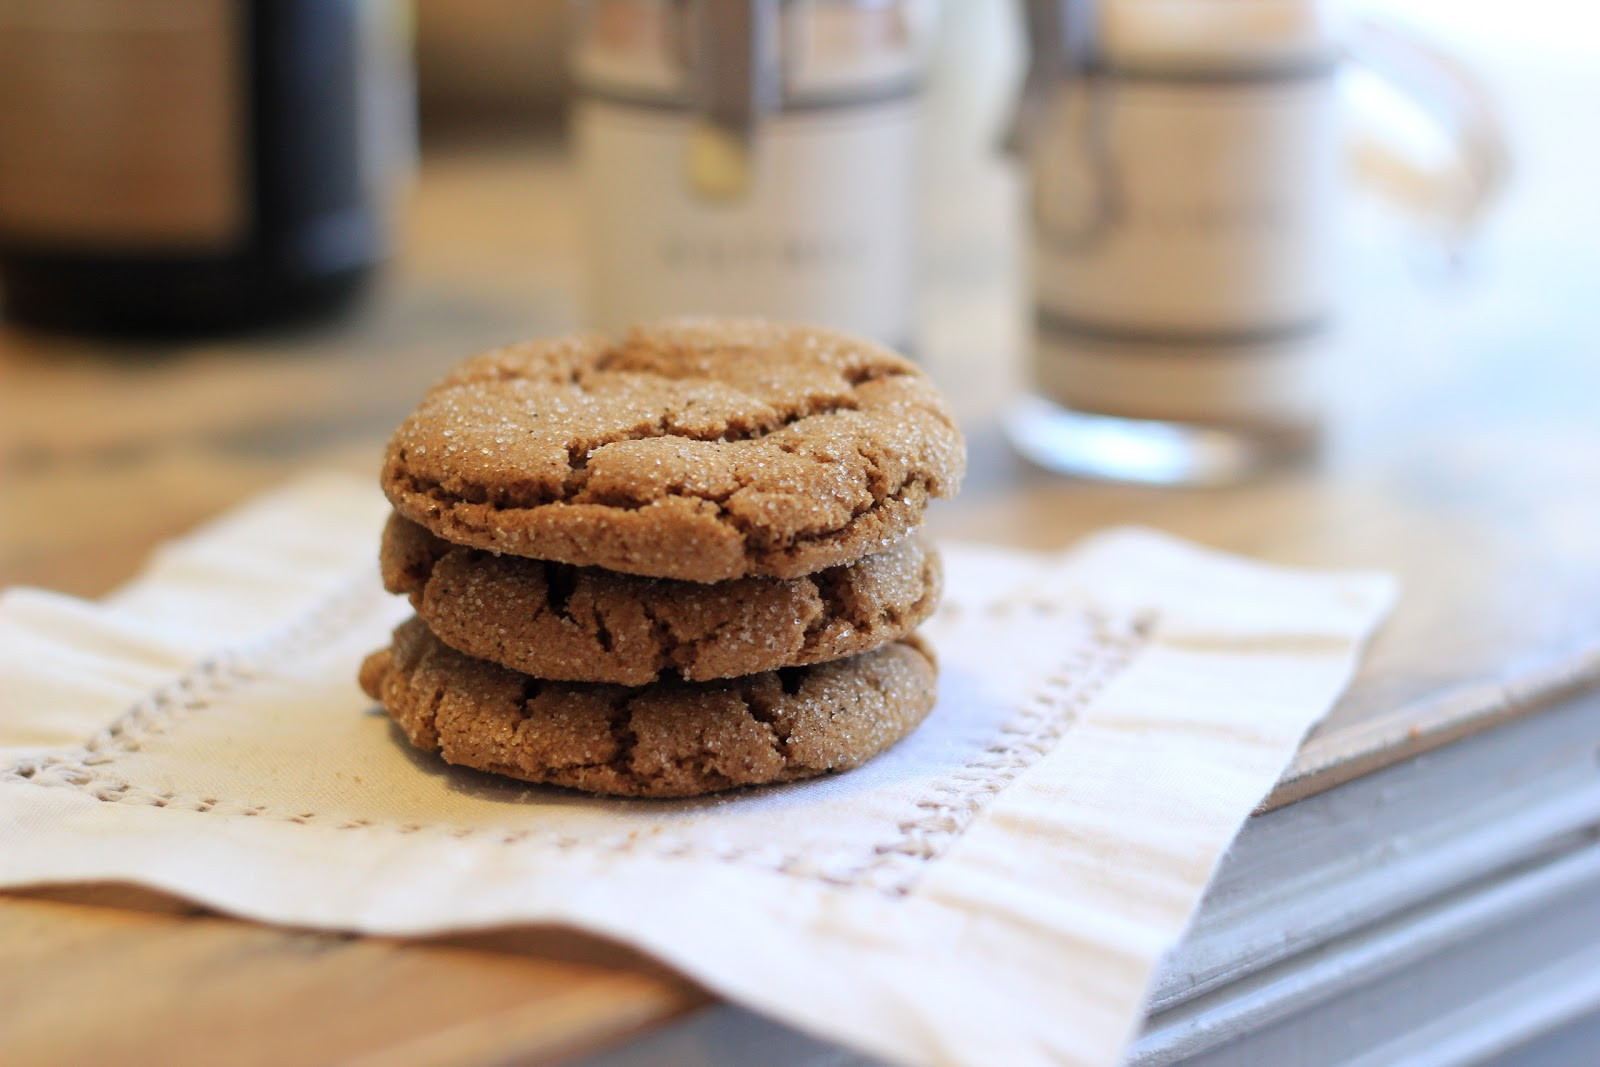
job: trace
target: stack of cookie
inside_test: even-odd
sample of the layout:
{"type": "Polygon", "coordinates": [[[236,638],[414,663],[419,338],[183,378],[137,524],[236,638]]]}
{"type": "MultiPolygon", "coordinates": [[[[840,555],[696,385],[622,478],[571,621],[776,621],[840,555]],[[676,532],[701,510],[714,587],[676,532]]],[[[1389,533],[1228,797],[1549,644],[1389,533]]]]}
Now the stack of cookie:
{"type": "Polygon", "coordinates": [[[409,597],[417,612],[361,669],[362,688],[386,707],[414,745],[455,763],[526,780],[615,795],[682,796],[819,775],[856,766],[909,733],[933,707],[936,668],[913,631],[935,608],[941,584],[938,557],[914,535],[930,498],[953,495],[965,466],[962,441],[946,405],[916,366],[878,345],[829,331],[748,321],[682,320],[635,329],[619,343],[592,334],[515,345],[467,359],[431,389],[390,441],[382,483],[395,510],[384,532],[381,559],[385,587],[409,597]]]}

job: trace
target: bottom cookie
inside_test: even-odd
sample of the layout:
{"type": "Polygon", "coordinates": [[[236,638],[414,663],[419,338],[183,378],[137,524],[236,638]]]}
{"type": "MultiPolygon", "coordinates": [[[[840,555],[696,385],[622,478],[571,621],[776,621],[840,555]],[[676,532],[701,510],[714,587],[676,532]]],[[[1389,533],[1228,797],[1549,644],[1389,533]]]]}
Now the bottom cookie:
{"type": "Polygon", "coordinates": [[[441,754],[447,762],[530,781],[620,796],[683,797],[810,777],[856,767],[912,732],[934,704],[936,668],[927,646],[913,636],[852,658],[710,682],[666,679],[638,688],[604,684],[547,682],[459,653],[441,642],[415,617],[396,629],[391,647],[371,654],[360,668],[361,687],[383,705],[417,748],[441,754]]]}

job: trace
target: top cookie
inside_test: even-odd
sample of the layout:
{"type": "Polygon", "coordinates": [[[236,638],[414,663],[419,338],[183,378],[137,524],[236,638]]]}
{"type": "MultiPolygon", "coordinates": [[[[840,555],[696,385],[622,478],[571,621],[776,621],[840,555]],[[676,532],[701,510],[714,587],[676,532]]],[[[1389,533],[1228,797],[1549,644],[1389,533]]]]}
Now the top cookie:
{"type": "Polygon", "coordinates": [[[385,492],[399,513],[457,544],[628,573],[704,582],[759,575],[792,578],[856,559],[892,544],[919,523],[929,497],[953,496],[965,467],[963,443],[947,405],[915,365],[881,346],[832,331],[755,321],[679,320],[636,328],[619,344],[593,334],[522,343],[469,358],[433,387],[391,440],[382,477],[385,492]]]}

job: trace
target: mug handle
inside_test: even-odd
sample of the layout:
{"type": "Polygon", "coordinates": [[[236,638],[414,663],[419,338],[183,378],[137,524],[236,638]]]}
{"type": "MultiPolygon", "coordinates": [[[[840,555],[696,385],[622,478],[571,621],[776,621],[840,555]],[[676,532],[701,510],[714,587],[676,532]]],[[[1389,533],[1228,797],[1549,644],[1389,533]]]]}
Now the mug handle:
{"type": "Polygon", "coordinates": [[[1452,163],[1429,166],[1358,125],[1348,145],[1349,161],[1357,178],[1452,245],[1464,244],[1505,185],[1510,169],[1510,157],[1503,126],[1489,90],[1464,62],[1387,20],[1366,16],[1353,20],[1346,39],[1347,56],[1417,105],[1454,146],[1452,163]]]}

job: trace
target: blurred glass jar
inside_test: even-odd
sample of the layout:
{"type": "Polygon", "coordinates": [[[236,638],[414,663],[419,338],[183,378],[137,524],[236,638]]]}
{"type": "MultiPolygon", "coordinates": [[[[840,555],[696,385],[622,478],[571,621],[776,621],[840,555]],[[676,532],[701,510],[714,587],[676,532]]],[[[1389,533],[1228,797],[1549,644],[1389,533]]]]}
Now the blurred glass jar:
{"type": "Polygon", "coordinates": [[[1028,0],[1031,67],[1014,139],[1025,152],[1031,184],[1035,325],[1033,379],[1037,393],[1014,410],[1007,429],[1019,451],[1043,466],[1065,473],[1162,484],[1225,484],[1308,455],[1318,443],[1337,292],[1335,269],[1347,146],[1368,154],[1369,170],[1414,179],[1385,190],[1434,229],[1461,236],[1497,191],[1503,170],[1501,139],[1481,91],[1462,66],[1384,25],[1343,20],[1327,0],[1028,0]],[[1337,74],[1346,55],[1369,68],[1430,117],[1454,148],[1449,165],[1433,174],[1417,173],[1397,146],[1346,133],[1337,74]]]}
{"type": "Polygon", "coordinates": [[[388,249],[390,192],[414,159],[414,116],[407,8],[395,0],[0,0],[0,309],[9,319],[35,325],[118,333],[209,331],[258,324],[335,305],[358,290],[388,249]]]}
{"type": "Polygon", "coordinates": [[[587,211],[590,318],[604,329],[678,313],[753,315],[832,326],[902,347],[912,342],[918,97],[931,13],[930,0],[578,0],[573,65],[577,90],[574,125],[587,211]]]}

